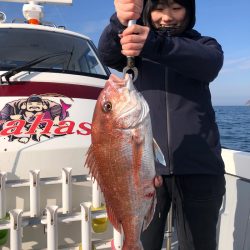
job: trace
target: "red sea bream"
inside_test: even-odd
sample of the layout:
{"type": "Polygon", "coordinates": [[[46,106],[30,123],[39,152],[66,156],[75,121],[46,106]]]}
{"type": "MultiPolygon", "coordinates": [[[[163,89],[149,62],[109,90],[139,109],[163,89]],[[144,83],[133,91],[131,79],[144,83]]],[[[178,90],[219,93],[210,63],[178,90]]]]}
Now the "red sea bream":
{"type": "Polygon", "coordinates": [[[92,122],[92,143],[89,149],[87,156],[86,164],[89,168],[92,175],[97,181],[104,195],[109,219],[115,228],[120,232],[124,232],[124,237],[123,250],[139,250],[143,249],[140,239],[141,231],[147,228],[153,216],[156,202],[156,197],[154,183],[155,172],[154,159],[154,151],[159,149],[154,143],[152,135],[151,123],[148,104],[143,97],[134,87],[129,75],[126,80],[111,75],[97,101],[92,122]]]}

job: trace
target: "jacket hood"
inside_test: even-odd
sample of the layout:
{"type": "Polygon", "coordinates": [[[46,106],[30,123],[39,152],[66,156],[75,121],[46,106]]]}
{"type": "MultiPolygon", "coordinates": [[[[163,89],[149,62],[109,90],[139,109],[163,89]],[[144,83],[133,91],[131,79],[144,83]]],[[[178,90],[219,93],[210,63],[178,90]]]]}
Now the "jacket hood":
{"type": "Polygon", "coordinates": [[[190,17],[189,23],[187,27],[187,31],[188,29],[192,29],[194,27],[196,19],[195,4],[195,0],[181,0],[182,4],[183,2],[184,7],[186,7],[189,13],[189,19],[190,17]]]}
{"type": "MultiPolygon", "coordinates": [[[[184,6],[187,10],[189,14],[189,22],[187,26],[186,30],[189,30],[193,28],[195,24],[196,19],[196,15],[195,10],[196,10],[195,5],[195,0],[176,0],[174,1],[184,6]]],[[[154,2],[158,0],[144,0],[144,8],[147,2],[154,2]]]]}

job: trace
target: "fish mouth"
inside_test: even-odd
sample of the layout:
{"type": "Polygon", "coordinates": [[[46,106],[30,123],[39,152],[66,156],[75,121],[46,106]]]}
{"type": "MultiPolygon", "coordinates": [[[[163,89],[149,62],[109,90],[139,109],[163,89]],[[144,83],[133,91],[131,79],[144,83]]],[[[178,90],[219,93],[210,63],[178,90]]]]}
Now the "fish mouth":
{"type": "Polygon", "coordinates": [[[127,89],[131,92],[131,91],[135,90],[134,83],[133,84],[132,76],[129,74],[127,74],[126,77],[126,85],[125,85],[127,89]]]}

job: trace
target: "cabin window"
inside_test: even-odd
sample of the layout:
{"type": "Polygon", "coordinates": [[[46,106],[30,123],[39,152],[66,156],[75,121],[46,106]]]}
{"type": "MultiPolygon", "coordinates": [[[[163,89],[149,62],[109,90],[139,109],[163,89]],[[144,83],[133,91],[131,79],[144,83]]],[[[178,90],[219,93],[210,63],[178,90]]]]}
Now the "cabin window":
{"type": "Polygon", "coordinates": [[[6,28],[0,29],[0,70],[9,70],[17,67],[26,65],[31,62],[35,62],[30,68],[33,71],[58,72],[73,74],[92,75],[96,76],[107,77],[108,71],[106,67],[101,64],[95,52],[95,49],[92,43],[86,39],[72,35],[58,32],[53,32],[41,30],[10,28],[6,28]],[[42,61],[36,63],[37,59],[42,61]]]}

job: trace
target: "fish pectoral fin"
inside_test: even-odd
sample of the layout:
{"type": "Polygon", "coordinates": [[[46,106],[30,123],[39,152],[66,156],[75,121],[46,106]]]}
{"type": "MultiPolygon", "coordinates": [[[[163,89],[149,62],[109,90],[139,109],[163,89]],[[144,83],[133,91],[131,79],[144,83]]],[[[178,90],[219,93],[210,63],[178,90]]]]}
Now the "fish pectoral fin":
{"type": "Polygon", "coordinates": [[[157,203],[156,192],[152,198],[152,202],[147,214],[146,215],[144,218],[143,229],[142,229],[143,231],[147,229],[147,228],[151,222],[154,216],[156,204],[157,203]]]}
{"type": "Polygon", "coordinates": [[[122,233],[121,223],[118,220],[112,208],[113,207],[111,207],[107,204],[106,203],[108,217],[111,223],[116,230],[120,233],[122,233]]]}
{"type": "Polygon", "coordinates": [[[154,154],[156,162],[160,162],[159,163],[165,166],[167,166],[164,155],[163,154],[159,146],[155,140],[154,138],[153,141],[153,146],[154,154]]]}

